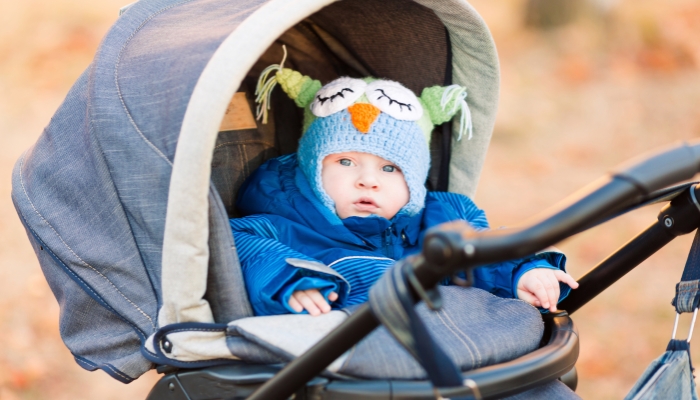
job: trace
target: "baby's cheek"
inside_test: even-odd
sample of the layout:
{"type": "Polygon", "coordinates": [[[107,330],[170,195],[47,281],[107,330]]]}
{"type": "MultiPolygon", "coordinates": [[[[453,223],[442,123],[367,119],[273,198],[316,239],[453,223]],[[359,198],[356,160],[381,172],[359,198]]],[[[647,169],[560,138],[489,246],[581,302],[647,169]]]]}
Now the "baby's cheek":
{"type": "Polygon", "coordinates": [[[350,215],[347,215],[346,209],[341,202],[336,202],[336,214],[342,219],[346,218],[350,215]]]}

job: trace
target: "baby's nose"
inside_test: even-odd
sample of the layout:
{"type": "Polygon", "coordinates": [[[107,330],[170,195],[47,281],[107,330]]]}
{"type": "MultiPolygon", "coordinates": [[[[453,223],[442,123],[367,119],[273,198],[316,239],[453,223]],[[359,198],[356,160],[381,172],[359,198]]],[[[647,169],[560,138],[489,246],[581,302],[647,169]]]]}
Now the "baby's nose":
{"type": "Polygon", "coordinates": [[[362,188],[369,189],[375,189],[379,187],[379,183],[375,176],[369,173],[365,173],[360,176],[357,182],[358,186],[362,188]]]}

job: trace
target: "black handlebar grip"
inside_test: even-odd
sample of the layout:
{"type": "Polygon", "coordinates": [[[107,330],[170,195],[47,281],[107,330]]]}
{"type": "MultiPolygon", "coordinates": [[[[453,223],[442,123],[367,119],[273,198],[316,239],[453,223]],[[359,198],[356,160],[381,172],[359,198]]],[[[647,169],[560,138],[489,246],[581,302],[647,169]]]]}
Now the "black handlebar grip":
{"type": "Polygon", "coordinates": [[[636,157],[614,169],[612,173],[614,177],[625,179],[633,183],[648,194],[654,191],[685,180],[691,179],[696,173],[700,172],[700,140],[687,144],[675,145],[650,154],[646,154],[636,157]]]}

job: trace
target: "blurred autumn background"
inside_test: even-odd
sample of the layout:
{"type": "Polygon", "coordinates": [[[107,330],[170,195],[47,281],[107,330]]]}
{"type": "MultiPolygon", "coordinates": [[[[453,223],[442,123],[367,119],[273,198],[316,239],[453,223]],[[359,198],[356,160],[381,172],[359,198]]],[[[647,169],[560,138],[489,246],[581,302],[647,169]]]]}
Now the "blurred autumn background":
{"type": "MultiPolygon", "coordinates": [[[[631,157],[666,144],[700,136],[700,3],[693,0],[583,0],[571,1],[549,0],[472,0],[491,28],[501,57],[502,84],[499,116],[476,200],[485,208],[494,226],[515,224],[544,210],[631,157]]],[[[89,373],[77,366],[58,335],[58,306],[45,281],[10,200],[10,174],[15,161],[36,140],[78,75],[88,66],[99,43],[128,0],[17,0],[0,2],[0,224],[0,400],[31,399],[121,399],[144,398],[158,376],[153,371],[130,385],[119,384],[102,372],[89,373]]],[[[677,239],[574,315],[581,337],[578,393],[585,399],[622,399],[649,362],[664,351],[672,329],[674,313],[670,303],[692,239],[688,236],[677,239]]],[[[570,272],[577,278],[654,220],[659,207],[650,207],[574,237],[559,245],[568,255],[570,272]]],[[[682,318],[680,334],[685,334],[690,318],[682,318]]],[[[700,353],[695,347],[692,357],[698,362],[700,353]]]]}

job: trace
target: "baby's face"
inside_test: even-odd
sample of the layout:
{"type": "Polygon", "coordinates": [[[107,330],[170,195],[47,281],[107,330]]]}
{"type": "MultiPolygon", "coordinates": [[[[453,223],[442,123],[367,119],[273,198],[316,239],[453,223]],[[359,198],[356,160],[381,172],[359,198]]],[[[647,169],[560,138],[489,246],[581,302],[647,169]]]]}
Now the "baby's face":
{"type": "Polygon", "coordinates": [[[322,162],[322,181],[324,189],[335,203],[337,215],[342,219],[354,216],[366,217],[374,214],[389,219],[393,218],[400,209],[409,202],[410,194],[403,173],[397,166],[382,158],[368,153],[354,152],[345,152],[327,156],[322,162]]]}

